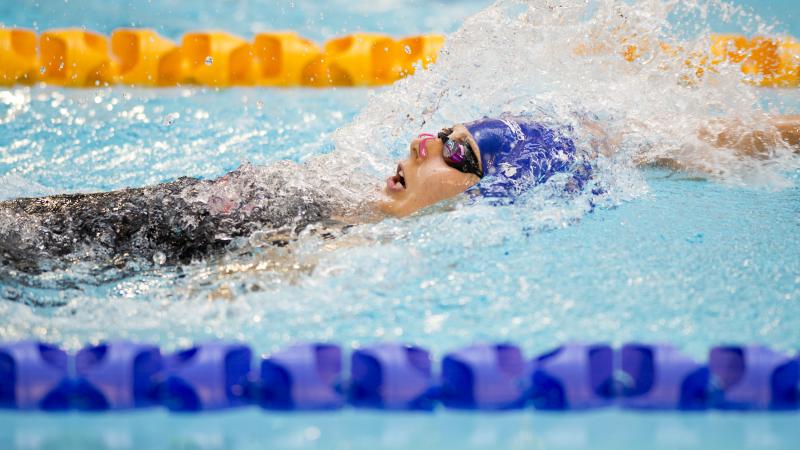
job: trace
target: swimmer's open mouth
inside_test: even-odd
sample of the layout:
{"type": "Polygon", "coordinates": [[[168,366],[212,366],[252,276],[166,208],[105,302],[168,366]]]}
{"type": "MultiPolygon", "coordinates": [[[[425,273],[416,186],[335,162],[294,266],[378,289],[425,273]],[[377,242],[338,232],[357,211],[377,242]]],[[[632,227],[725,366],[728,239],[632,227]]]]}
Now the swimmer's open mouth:
{"type": "Polygon", "coordinates": [[[406,182],[404,176],[404,171],[401,163],[399,163],[397,167],[395,175],[391,176],[387,179],[387,186],[388,190],[394,192],[398,192],[402,191],[406,189],[406,182]]]}

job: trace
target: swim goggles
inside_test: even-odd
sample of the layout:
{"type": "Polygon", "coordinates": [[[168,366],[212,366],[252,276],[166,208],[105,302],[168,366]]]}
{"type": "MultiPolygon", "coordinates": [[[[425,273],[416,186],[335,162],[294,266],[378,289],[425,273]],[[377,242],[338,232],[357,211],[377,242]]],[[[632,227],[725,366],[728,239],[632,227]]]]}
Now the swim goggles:
{"type": "Polygon", "coordinates": [[[471,146],[468,142],[461,142],[457,140],[448,138],[452,131],[451,129],[446,129],[438,133],[438,138],[442,140],[443,144],[443,158],[448,165],[464,173],[471,173],[482,179],[483,175],[475,153],[471,146]]]}

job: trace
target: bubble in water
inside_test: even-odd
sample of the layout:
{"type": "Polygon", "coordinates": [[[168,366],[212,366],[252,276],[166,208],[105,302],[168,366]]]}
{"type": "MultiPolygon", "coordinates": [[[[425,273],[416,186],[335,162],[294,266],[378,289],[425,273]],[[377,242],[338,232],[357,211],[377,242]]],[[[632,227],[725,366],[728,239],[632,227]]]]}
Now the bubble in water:
{"type": "Polygon", "coordinates": [[[259,100],[256,102],[256,106],[259,110],[263,109],[264,103],[263,101],[259,100]]]}
{"type": "Polygon", "coordinates": [[[204,61],[206,63],[204,64],[208,66],[212,65],[213,61],[212,55],[211,57],[210,55],[206,57],[204,61]]]}
{"type": "Polygon", "coordinates": [[[153,262],[157,265],[163,265],[166,261],[166,255],[162,252],[157,252],[152,255],[153,262]]]}
{"type": "Polygon", "coordinates": [[[315,441],[319,439],[321,435],[320,429],[312,426],[305,429],[303,435],[304,433],[305,438],[310,441],[315,441]]]}
{"type": "Polygon", "coordinates": [[[409,55],[412,53],[411,47],[409,45],[405,45],[404,48],[404,52],[409,55]]]}
{"type": "Polygon", "coordinates": [[[165,117],[161,123],[165,126],[169,126],[173,124],[176,119],[180,118],[180,114],[176,112],[177,113],[171,113],[166,116],[165,117]]]}
{"type": "Polygon", "coordinates": [[[13,287],[7,286],[2,289],[2,296],[7,299],[12,300],[17,300],[21,298],[21,292],[13,287]]]}
{"type": "Polygon", "coordinates": [[[46,69],[45,68],[43,65],[41,68],[40,66],[40,73],[43,74],[44,74],[46,69]]]}

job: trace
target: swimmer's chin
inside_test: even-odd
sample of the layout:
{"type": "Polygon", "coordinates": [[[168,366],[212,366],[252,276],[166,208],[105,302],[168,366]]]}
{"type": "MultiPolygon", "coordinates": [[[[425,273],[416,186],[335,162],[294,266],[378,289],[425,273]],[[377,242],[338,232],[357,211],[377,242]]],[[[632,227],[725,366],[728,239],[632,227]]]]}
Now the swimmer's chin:
{"type": "Polygon", "coordinates": [[[372,209],[385,216],[400,218],[405,217],[416,211],[408,207],[407,203],[404,198],[405,190],[392,189],[388,182],[385,186],[376,188],[376,196],[372,203],[372,209]]]}

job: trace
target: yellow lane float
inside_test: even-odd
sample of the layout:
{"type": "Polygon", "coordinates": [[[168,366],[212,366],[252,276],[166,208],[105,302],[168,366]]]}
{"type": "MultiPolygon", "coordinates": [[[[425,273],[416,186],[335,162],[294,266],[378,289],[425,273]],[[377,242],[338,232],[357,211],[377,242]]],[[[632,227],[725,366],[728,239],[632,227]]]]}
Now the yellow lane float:
{"type": "Polygon", "coordinates": [[[722,61],[740,65],[742,73],[748,76],[750,81],[758,85],[766,87],[800,87],[800,79],[797,74],[800,69],[800,44],[793,37],[779,38],[756,37],[751,39],[738,35],[712,35],[711,42],[711,65],[718,64],[722,61]]]}
{"type": "Polygon", "coordinates": [[[724,35],[711,35],[711,52],[715,62],[727,61],[738,64],[742,63],[747,56],[751,47],[749,39],[740,35],[722,34],[724,35]]]}
{"type": "Polygon", "coordinates": [[[30,83],[36,79],[39,63],[38,64],[36,35],[33,31],[13,28],[15,29],[0,29],[0,85],[9,86],[18,83],[30,83]]]}
{"type": "Polygon", "coordinates": [[[219,31],[212,32],[194,32],[184,35],[181,46],[182,66],[184,75],[182,82],[215,87],[221,87],[252,84],[252,64],[253,58],[251,45],[243,38],[227,33],[219,31]]]}
{"type": "Polygon", "coordinates": [[[768,86],[787,87],[798,86],[798,69],[800,65],[800,46],[791,38],[781,40],[769,38],[758,37],[751,40],[749,53],[742,63],[742,72],[753,77],[756,83],[762,86],[768,86]]]}
{"type": "MultiPolygon", "coordinates": [[[[358,33],[332,39],[323,48],[291,31],[260,33],[250,42],[240,37],[220,31],[186,33],[179,46],[150,29],[118,29],[113,32],[110,45],[104,36],[77,28],[45,31],[39,38],[38,56],[36,35],[30,30],[0,28],[0,86],[37,81],[71,87],[87,87],[117,83],[141,86],[171,86],[187,84],[221,87],[241,85],[330,87],[335,86],[375,86],[389,84],[435,62],[445,40],[443,35],[422,35],[395,39],[384,34],[358,33]]],[[[680,46],[638,39],[621,39],[619,51],[627,61],[636,62],[651,51],[660,51],[684,64],[692,72],[681,77],[684,82],[693,83],[725,62],[739,65],[746,81],[762,86],[779,87],[800,87],[800,43],[793,38],[747,37],[729,34],[711,36],[709,49],[688,51],[680,46]]],[[[614,50],[601,42],[578,45],[573,52],[577,55],[587,55],[614,50]]]]}
{"type": "Polygon", "coordinates": [[[41,79],[46,83],[70,87],[88,87],[109,84],[113,82],[112,70],[107,38],[100,34],[80,29],[73,28],[45,31],[40,38],[40,56],[43,69],[41,79]]]}
{"type": "Polygon", "coordinates": [[[318,87],[343,86],[367,86],[388,84],[396,80],[398,76],[394,70],[395,62],[399,56],[399,50],[397,42],[386,35],[369,33],[357,33],[328,41],[325,45],[323,55],[313,61],[305,68],[302,78],[304,85],[318,87]]]}
{"type": "Polygon", "coordinates": [[[439,52],[443,46],[445,41],[445,36],[441,35],[423,35],[404,38],[398,41],[399,47],[402,51],[399,62],[400,64],[399,71],[401,77],[412,75],[415,70],[415,65],[421,65],[422,68],[426,68],[435,61],[439,52]]]}
{"type": "MultiPolygon", "coordinates": [[[[658,46],[663,53],[671,57],[683,60],[684,65],[694,71],[693,76],[685,75],[680,78],[691,85],[708,72],[716,72],[719,64],[726,63],[738,65],[745,76],[744,81],[764,87],[800,87],[800,44],[793,37],[779,38],[756,37],[749,39],[740,35],[722,34],[711,36],[709,51],[687,50],[682,47],[659,42],[658,46]]],[[[648,42],[638,42],[630,44],[625,40],[621,52],[622,56],[631,63],[641,58],[642,50],[648,48],[648,42]]],[[[579,48],[577,54],[588,54],[585,48],[579,48]]]]}
{"type": "Polygon", "coordinates": [[[322,52],[318,46],[311,41],[300,36],[296,32],[282,32],[262,33],[255,36],[253,47],[254,63],[253,67],[255,84],[265,86],[281,86],[285,87],[298,86],[302,84],[312,84],[314,80],[303,80],[303,72],[306,67],[320,57],[322,52]]]}
{"type": "Polygon", "coordinates": [[[793,38],[788,38],[781,41],[778,50],[778,57],[780,61],[780,69],[777,75],[774,79],[776,86],[783,87],[800,87],[800,42],[793,38]]]}
{"type": "Polygon", "coordinates": [[[111,38],[111,48],[116,61],[114,65],[115,81],[121,84],[145,86],[163,86],[176,84],[180,78],[169,65],[169,57],[180,56],[177,45],[152,30],[146,29],[118,29],[113,32],[111,38]]]}

